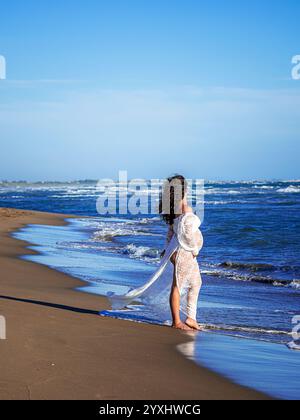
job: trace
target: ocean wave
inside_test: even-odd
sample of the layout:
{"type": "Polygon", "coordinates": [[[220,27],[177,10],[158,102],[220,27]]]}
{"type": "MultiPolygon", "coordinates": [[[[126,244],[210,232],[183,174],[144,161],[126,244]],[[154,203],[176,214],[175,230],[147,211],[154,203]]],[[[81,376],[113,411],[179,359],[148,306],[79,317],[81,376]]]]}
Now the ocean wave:
{"type": "Polygon", "coordinates": [[[135,236],[140,235],[143,233],[136,230],[134,230],[127,228],[121,228],[116,227],[112,228],[104,228],[98,231],[94,232],[92,239],[94,241],[100,241],[109,242],[113,240],[114,238],[122,236],[135,236]]]}
{"type": "Polygon", "coordinates": [[[290,284],[291,287],[298,289],[300,289],[300,280],[293,280],[290,284]]]}
{"type": "Polygon", "coordinates": [[[262,334],[275,335],[284,335],[291,336],[293,332],[289,331],[277,330],[273,329],[269,329],[258,327],[250,327],[234,325],[218,324],[219,325],[211,324],[204,324],[202,325],[205,329],[210,330],[219,330],[236,332],[240,332],[257,334],[264,335],[262,334]]]}
{"type": "Polygon", "coordinates": [[[142,229],[138,229],[127,224],[121,226],[117,224],[112,226],[103,226],[100,230],[96,230],[93,234],[91,240],[96,241],[100,241],[109,242],[113,241],[113,239],[117,237],[128,236],[160,236],[162,235],[152,233],[148,231],[142,229]]]}
{"type": "Polygon", "coordinates": [[[274,189],[275,187],[271,185],[253,185],[252,188],[255,189],[270,190],[274,189]]]}
{"type": "Polygon", "coordinates": [[[275,282],[281,283],[277,279],[273,279],[267,276],[256,276],[244,274],[242,274],[234,272],[229,272],[221,270],[213,270],[203,269],[202,272],[204,274],[215,277],[225,278],[237,281],[250,282],[255,282],[264,284],[268,284],[272,285],[275,282]]]}
{"type": "Polygon", "coordinates": [[[295,186],[291,185],[285,188],[281,188],[277,190],[277,192],[282,193],[300,193],[300,188],[299,186],[295,186]]]}
{"type": "Polygon", "coordinates": [[[95,197],[95,195],[93,194],[89,194],[88,192],[83,194],[84,193],[76,194],[77,193],[71,194],[63,194],[63,193],[59,195],[60,194],[52,195],[51,198],[82,198],[95,197]]]}
{"type": "Polygon", "coordinates": [[[159,216],[156,216],[152,217],[145,217],[141,219],[137,219],[137,222],[140,224],[148,224],[153,223],[159,221],[161,221],[161,218],[159,216]]]}
{"type": "Polygon", "coordinates": [[[277,266],[272,264],[264,263],[249,263],[235,262],[227,261],[219,264],[217,264],[217,267],[225,268],[226,269],[230,269],[247,270],[255,273],[256,272],[276,272],[274,271],[283,272],[300,271],[300,266],[288,265],[281,265],[277,266]]]}
{"type": "Polygon", "coordinates": [[[277,270],[277,267],[274,266],[270,264],[260,263],[244,263],[227,261],[219,264],[219,267],[231,269],[245,269],[249,270],[253,272],[262,271],[267,271],[265,270],[272,271],[277,270]]]}
{"type": "MultiPolygon", "coordinates": [[[[218,332],[238,337],[253,339],[269,342],[284,343],[293,335],[291,331],[278,330],[269,328],[253,327],[243,326],[237,325],[217,324],[199,323],[204,332],[218,332]]],[[[126,310],[115,311],[113,310],[108,310],[100,312],[100,316],[108,317],[140,323],[154,324],[158,325],[171,326],[171,322],[161,320],[158,318],[152,318],[151,314],[147,316],[140,312],[137,306],[135,310],[133,306],[126,310]]]]}
{"type": "Polygon", "coordinates": [[[237,273],[237,272],[221,270],[213,269],[205,269],[205,268],[201,270],[202,274],[209,276],[220,278],[225,278],[231,280],[237,281],[258,283],[278,287],[287,287],[296,289],[300,289],[300,280],[290,280],[274,278],[270,276],[256,275],[237,273]]]}
{"type": "Polygon", "coordinates": [[[224,188],[205,188],[204,191],[205,195],[223,195],[227,194],[232,195],[236,195],[241,194],[246,192],[244,191],[250,191],[247,189],[242,189],[240,188],[235,190],[222,187],[224,188]]]}
{"type": "Polygon", "coordinates": [[[160,259],[160,251],[156,249],[144,246],[138,246],[134,244],[130,244],[124,248],[123,247],[122,252],[127,255],[131,258],[147,261],[158,262],[160,259]]]}
{"type": "Polygon", "coordinates": [[[57,248],[77,250],[81,251],[82,250],[102,250],[103,248],[102,246],[98,245],[96,244],[98,243],[84,242],[73,242],[65,241],[63,242],[57,242],[56,245],[57,248]]]}
{"type": "Polygon", "coordinates": [[[153,263],[158,263],[160,260],[160,254],[161,250],[144,246],[138,246],[134,244],[130,244],[126,246],[112,245],[106,246],[105,243],[98,243],[91,240],[87,242],[73,242],[65,241],[56,243],[57,248],[65,249],[69,250],[69,249],[81,251],[83,250],[98,251],[108,251],[112,253],[121,254],[128,256],[130,258],[153,263]]]}
{"type": "Polygon", "coordinates": [[[230,205],[235,204],[233,205],[242,204],[249,204],[249,201],[243,200],[217,200],[213,201],[205,200],[205,205],[230,205]]]}

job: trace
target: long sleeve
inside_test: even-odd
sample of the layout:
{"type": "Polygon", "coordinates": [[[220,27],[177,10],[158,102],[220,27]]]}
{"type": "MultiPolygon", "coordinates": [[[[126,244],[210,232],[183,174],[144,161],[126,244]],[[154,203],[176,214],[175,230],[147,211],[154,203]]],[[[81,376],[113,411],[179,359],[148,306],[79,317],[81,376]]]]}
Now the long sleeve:
{"type": "Polygon", "coordinates": [[[181,246],[188,251],[192,252],[196,257],[203,245],[203,238],[201,233],[199,229],[200,223],[199,219],[192,213],[187,213],[182,219],[179,224],[177,234],[178,240],[181,246]]]}
{"type": "Polygon", "coordinates": [[[195,250],[197,245],[196,242],[196,238],[195,231],[196,233],[195,219],[193,214],[189,215],[187,215],[184,219],[182,229],[184,239],[187,245],[193,250],[195,250]]]}

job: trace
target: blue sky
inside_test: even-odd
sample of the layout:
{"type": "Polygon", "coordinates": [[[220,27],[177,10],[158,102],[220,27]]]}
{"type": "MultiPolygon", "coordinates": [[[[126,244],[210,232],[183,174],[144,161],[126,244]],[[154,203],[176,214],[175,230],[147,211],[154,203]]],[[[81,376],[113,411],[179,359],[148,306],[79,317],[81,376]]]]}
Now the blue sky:
{"type": "Polygon", "coordinates": [[[207,1],[201,0],[110,0],[12,1],[1,4],[0,19],[0,52],[7,60],[7,80],[0,82],[0,179],[55,180],[116,177],[119,169],[127,169],[130,177],[162,177],[174,172],[182,172],[189,177],[220,179],[299,178],[300,134],[300,81],[291,80],[292,57],[300,52],[299,35],[300,4],[298,0],[266,0],[262,1],[230,0],[207,1]]]}

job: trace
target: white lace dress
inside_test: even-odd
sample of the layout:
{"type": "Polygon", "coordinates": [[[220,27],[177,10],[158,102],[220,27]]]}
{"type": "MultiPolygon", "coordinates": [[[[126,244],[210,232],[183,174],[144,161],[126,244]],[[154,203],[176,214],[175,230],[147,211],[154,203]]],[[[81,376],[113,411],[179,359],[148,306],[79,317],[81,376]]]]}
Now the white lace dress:
{"type": "Polygon", "coordinates": [[[199,229],[200,225],[200,221],[198,217],[192,213],[187,213],[174,221],[173,231],[177,238],[179,245],[177,249],[175,261],[175,280],[181,296],[186,295],[186,308],[185,312],[187,316],[195,320],[196,320],[198,298],[202,283],[201,276],[198,263],[196,258],[203,246],[203,238],[199,229]]]}
{"type": "Polygon", "coordinates": [[[121,309],[134,302],[148,306],[159,315],[164,316],[170,312],[168,303],[171,287],[175,278],[181,297],[181,305],[180,310],[189,317],[196,320],[198,295],[202,284],[200,272],[196,257],[199,253],[203,245],[203,238],[199,229],[200,225],[200,220],[194,213],[186,213],[174,220],[174,225],[169,229],[166,242],[165,253],[157,269],[148,281],[140,287],[131,290],[124,295],[108,294],[113,310],[121,309]],[[171,263],[171,258],[175,253],[175,263],[171,263]]]}

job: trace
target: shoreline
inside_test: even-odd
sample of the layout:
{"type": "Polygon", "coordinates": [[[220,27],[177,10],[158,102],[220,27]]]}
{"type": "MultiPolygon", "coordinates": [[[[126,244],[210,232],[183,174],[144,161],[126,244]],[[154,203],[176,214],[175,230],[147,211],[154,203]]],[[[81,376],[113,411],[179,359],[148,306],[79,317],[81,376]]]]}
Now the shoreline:
{"type": "Polygon", "coordinates": [[[99,312],[110,307],[105,297],[73,290],[87,283],[42,265],[21,259],[20,256],[37,253],[27,248],[31,244],[12,238],[11,233],[29,224],[66,225],[65,218],[72,218],[76,216],[10,209],[0,209],[0,267],[1,278],[0,315],[5,316],[7,324],[7,340],[0,341],[2,358],[1,362],[0,399],[178,399],[269,399],[263,394],[236,384],[187,359],[177,350],[177,346],[190,341],[187,334],[166,327],[128,322],[121,320],[99,316],[99,312]]]}

